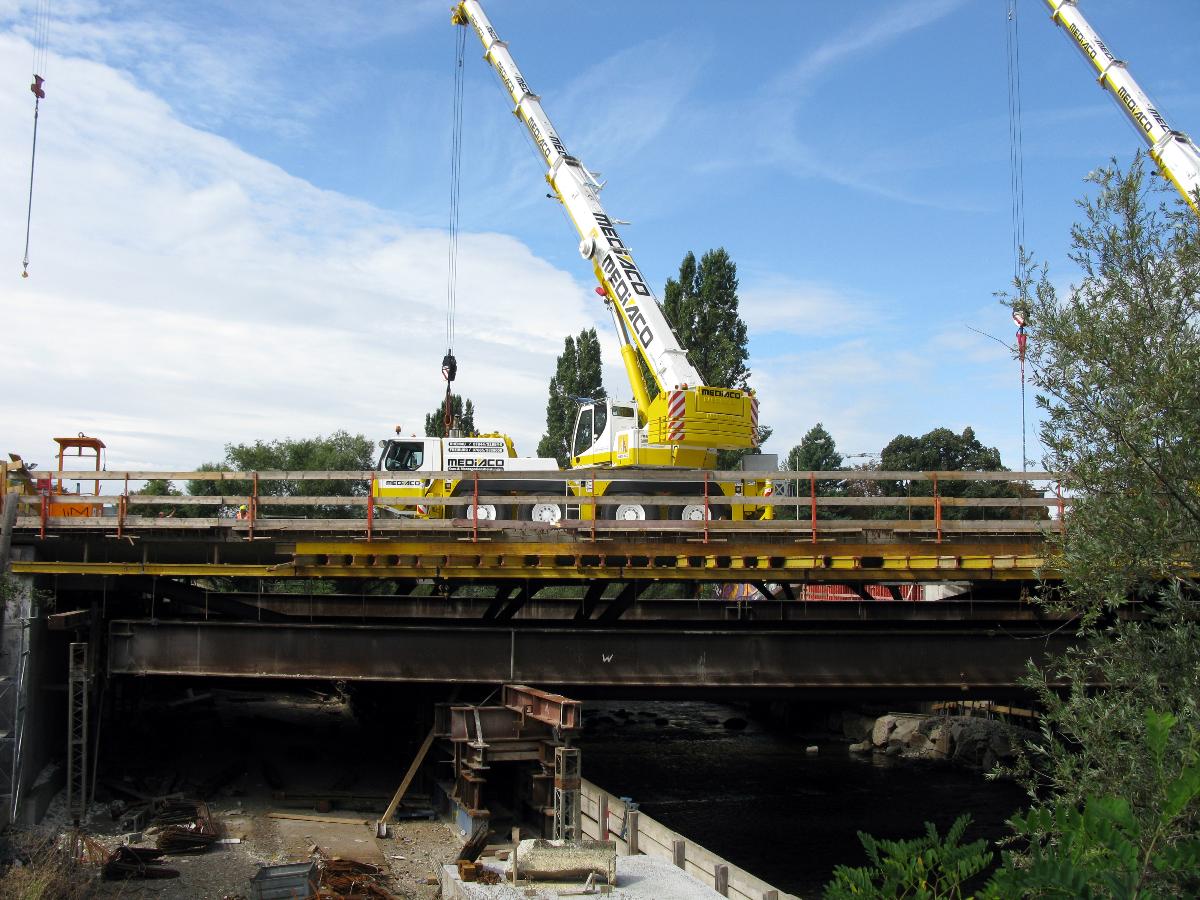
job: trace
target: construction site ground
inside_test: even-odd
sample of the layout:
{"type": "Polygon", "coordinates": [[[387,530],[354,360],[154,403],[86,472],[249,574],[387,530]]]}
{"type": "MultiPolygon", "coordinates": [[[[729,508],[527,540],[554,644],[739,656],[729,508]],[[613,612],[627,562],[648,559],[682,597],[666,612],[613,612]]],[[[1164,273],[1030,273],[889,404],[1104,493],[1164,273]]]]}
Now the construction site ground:
{"type": "MultiPolygon", "coordinates": [[[[199,854],[168,854],[161,863],[180,872],[178,879],[98,881],[94,896],[175,900],[223,900],[250,896],[250,879],[262,866],[308,861],[314,852],[379,866],[388,877],[384,886],[399,898],[437,898],[441,866],[455,859],[464,839],[448,823],[415,818],[392,823],[390,838],[377,839],[374,822],[401,780],[415,749],[404,724],[372,713],[372,726],[355,717],[347,698],[333,689],[265,691],[207,689],[200,693],[182,689],[132,702],[105,725],[111,733],[102,735],[96,796],[85,831],[109,851],[122,843],[155,846],[155,828],[143,825],[140,840],[133,840],[121,821],[139,806],[138,796],[204,797],[222,840],[199,854]]],[[[64,829],[69,823],[63,794],[53,802],[42,826],[64,829]]],[[[429,788],[419,784],[399,813],[403,816],[429,807],[429,788]]],[[[397,696],[396,710],[412,708],[397,696]]]]}

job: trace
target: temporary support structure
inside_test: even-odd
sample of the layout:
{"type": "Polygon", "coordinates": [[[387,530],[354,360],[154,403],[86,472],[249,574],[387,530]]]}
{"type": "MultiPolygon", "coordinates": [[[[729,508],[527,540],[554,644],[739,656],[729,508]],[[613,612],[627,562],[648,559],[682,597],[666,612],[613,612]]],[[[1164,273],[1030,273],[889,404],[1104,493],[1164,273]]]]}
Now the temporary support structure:
{"type": "Polygon", "coordinates": [[[88,644],[84,642],[74,642],[70,644],[69,695],[69,713],[67,787],[67,809],[73,824],[80,825],[85,819],[88,803],[88,695],[89,691],[88,662],[88,644]]]}
{"type": "Polygon", "coordinates": [[[555,747],[554,812],[553,839],[557,840],[578,841],[582,838],[581,823],[581,757],[579,748],[555,747]]]}

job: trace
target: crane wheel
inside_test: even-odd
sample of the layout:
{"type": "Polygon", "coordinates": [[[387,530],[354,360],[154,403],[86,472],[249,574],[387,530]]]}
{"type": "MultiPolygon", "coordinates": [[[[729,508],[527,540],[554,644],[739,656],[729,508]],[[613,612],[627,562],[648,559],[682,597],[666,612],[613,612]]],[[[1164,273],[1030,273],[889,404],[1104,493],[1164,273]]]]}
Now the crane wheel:
{"type": "Polygon", "coordinates": [[[479,521],[495,521],[508,519],[511,513],[511,506],[480,502],[477,506],[470,504],[463,507],[466,519],[473,519],[477,517],[479,521]]]}
{"type": "Polygon", "coordinates": [[[618,521],[641,521],[659,519],[659,508],[655,506],[647,506],[640,504],[620,504],[613,507],[609,507],[611,519],[618,521]]]}
{"type": "Polygon", "coordinates": [[[528,507],[524,507],[522,518],[528,520],[554,525],[559,523],[562,518],[562,509],[558,504],[546,503],[538,503],[528,507]]]}

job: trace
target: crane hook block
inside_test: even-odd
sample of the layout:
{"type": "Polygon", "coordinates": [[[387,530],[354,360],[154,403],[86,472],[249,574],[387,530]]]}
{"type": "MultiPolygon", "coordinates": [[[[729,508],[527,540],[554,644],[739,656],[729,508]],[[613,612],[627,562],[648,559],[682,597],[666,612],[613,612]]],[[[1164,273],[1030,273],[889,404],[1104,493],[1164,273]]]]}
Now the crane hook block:
{"type": "Polygon", "coordinates": [[[41,76],[35,74],[33,83],[30,84],[30,89],[38,99],[45,99],[45,93],[43,88],[44,80],[41,76]]]}
{"type": "Polygon", "coordinates": [[[444,357],[442,363],[442,372],[443,376],[448,383],[454,381],[457,373],[457,363],[453,354],[449,350],[444,357]]]}

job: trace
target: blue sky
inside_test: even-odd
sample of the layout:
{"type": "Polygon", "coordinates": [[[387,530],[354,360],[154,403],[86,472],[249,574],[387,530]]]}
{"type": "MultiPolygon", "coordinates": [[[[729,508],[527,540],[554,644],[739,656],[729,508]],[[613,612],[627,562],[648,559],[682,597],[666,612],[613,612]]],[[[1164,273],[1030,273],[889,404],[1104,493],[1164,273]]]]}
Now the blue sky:
{"type": "MultiPolygon", "coordinates": [[[[35,194],[31,279],[19,280],[29,146],[32,3],[0,0],[1,229],[12,261],[0,302],[23,336],[0,360],[2,449],[47,458],[52,435],[86,430],[108,440],[110,466],[185,467],[220,457],[224,443],[348,430],[376,437],[419,429],[441,390],[453,33],[445,1],[396,3],[54,2],[35,194]]],[[[1014,468],[1021,462],[1017,363],[971,327],[1011,340],[1012,324],[993,296],[1012,274],[1003,0],[831,3],[612,2],[604,4],[492,1],[486,8],[570,150],[609,182],[601,197],[658,293],[685,253],[724,245],[737,263],[763,420],[777,429],[769,449],[784,454],[814,422],[823,421],[844,453],[876,452],[896,434],[970,426],[1014,468]]],[[[477,402],[479,425],[510,432],[530,454],[544,425],[545,390],[565,334],[595,323],[605,343],[609,391],[625,393],[614,340],[568,221],[545,196],[542,170],[471,34],[467,42],[458,324],[459,388],[477,402]]],[[[1064,288],[1072,278],[1066,242],[1085,174],[1114,155],[1127,162],[1139,140],[1037,0],[1020,4],[1027,243],[1064,288]]],[[[1147,5],[1129,0],[1085,0],[1080,6],[1176,127],[1200,132],[1196,0],[1147,5]]],[[[1031,423],[1030,457],[1040,459],[1031,423]]]]}

